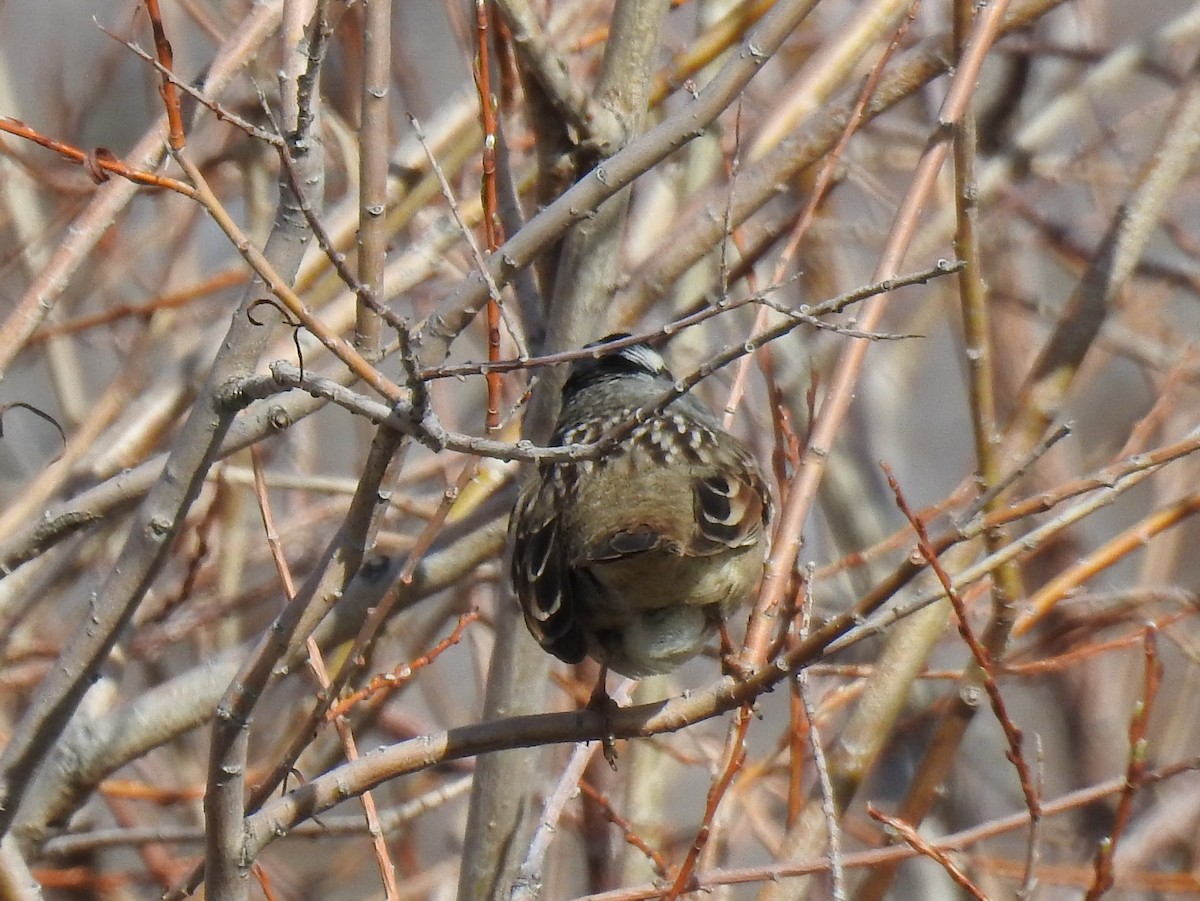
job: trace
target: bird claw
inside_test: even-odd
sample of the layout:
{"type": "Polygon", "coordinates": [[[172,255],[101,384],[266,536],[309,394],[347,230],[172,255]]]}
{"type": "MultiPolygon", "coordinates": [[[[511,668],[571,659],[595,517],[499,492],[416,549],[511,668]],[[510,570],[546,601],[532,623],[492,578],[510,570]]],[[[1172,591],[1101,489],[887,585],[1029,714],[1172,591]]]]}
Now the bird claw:
{"type": "Polygon", "coordinates": [[[604,733],[602,739],[602,752],[606,761],[614,772],[617,771],[617,759],[616,740],[612,723],[612,717],[615,711],[620,710],[619,706],[606,691],[607,667],[602,667],[600,676],[587,704],[587,709],[597,712],[604,718],[604,733]]]}

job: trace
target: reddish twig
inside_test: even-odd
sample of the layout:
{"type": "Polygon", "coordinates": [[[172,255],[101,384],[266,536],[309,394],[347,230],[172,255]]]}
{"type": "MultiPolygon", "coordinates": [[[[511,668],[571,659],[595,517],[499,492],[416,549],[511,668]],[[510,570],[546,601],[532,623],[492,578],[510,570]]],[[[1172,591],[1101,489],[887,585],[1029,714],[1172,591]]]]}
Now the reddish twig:
{"type": "Polygon", "coordinates": [[[672,868],[660,852],[648,844],[636,831],[631,823],[616,812],[606,796],[586,781],[580,780],[579,789],[594,803],[598,806],[603,816],[622,832],[625,842],[640,851],[649,861],[660,878],[672,879],[672,868]]]}
{"type": "Polygon", "coordinates": [[[202,798],[205,790],[202,784],[179,787],[170,787],[159,784],[152,784],[124,779],[105,779],[98,786],[99,793],[106,798],[116,798],[149,802],[159,806],[195,801],[202,798]]]}
{"type": "Polygon", "coordinates": [[[935,847],[921,838],[917,830],[903,820],[886,815],[869,803],[867,807],[869,815],[900,835],[906,843],[921,855],[929,858],[939,864],[956,883],[978,901],[990,901],[987,895],[964,873],[955,865],[946,852],[935,847]]]}
{"type": "Polygon", "coordinates": [[[137,184],[174,191],[190,198],[196,197],[197,192],[195,188],[179,180],[138,169],[120,161],[112,152],[104,148],[97,148],[92,151],[85,151],[67,143],[43,135],[22,121],[9,117],[0,117],[0,131],[31,141],[56,153],[74,163],[85,167],[94,181],[99,184],[107,180],[109,173],[119,176],[137,184]]]}
{"type": "MultiPolygon", "coordinates": [[[[1027,808],[1030,813],[1032,830],[1035,835],[1042,816],[1041,805],[1028,764],[1022,752],[1023,734],[1011,719],[995,678],[995,664],[991,654],[970,628],[964,601],[941,563],[923,522],[910,508],[890,467],[885,462],[882,466],[895,497],[897,505],[912,526],[917,538],[919,550],[934,572],[955,611],[959,632],[969,649],[978,668],[977,676],[987,694],[992,708],[1004,732],[1009,748],[1006,756],[1016,769],[1027,808]]],[[[964,679],[973,680],[977,674],[967,673],[964,679]]]]}
{"type": "Polygon", "coordinates": [[[251,865],[251,870],[258,882],[266,901],[278,901],[278,897],[274,891],[270,877],[265,868],[262,864],[256,862],[251,865]]]}
{"type": "Polygon", "coordinates": [[[44,326],[32,334],[26,343],[26,347],[42,343],[52,338],[81,332],[123,319],[148,317],[159,311],[178,308],[199,300],[220,299],[218,292],[243,284],[250,279],[244,267],[236,266],[217,273],[186,289],[162,294],[147,302],[138,304],[115,304],[98,313],[44,326]]]}
{"type": "Polygon", "coordinates": [[[1156,644],[1157,626],[1151,622],[1144,631],[1144,672],[1142,697],[1136,705],[1129,726],[1129,753],[1124,783],[1118,801],[1110,834],[1101,841],[1094,860],[1094,877],[1084,901],[1096,901],[1112,887],[1115,881],[1113,862],[1117,845],[1131,818],[1134,796],[1145,781],[1148,744],[1146,728],[1161,682],[1163,671],[1156,644]]]}
{"type": "Polygon", "coordinates": [[[676,901],[686,892],[692,890],[692,883],[700,855],[708,842],[718,806],[732,782],[733,778],[743,765],[746,755],[746,739],[751,718],[751,705],[743,705],[739,709],[731,726],[731,741],[727,742],[727,754],[719,776],[709,789],[702,824],[669,891],[664,897],[664,901],[676,901]]]}
{"type": "Polygon", "coordinates": [[[85,892],[92,896],[109,894],[118,891],[127,889],[137,881],[130,874],[116,873],[110,874],[98,873],[94,867],[75,866],[75,867],[35,869],[31,871],[40,887],[48,890],[61,889],[85,892]]]}
{"type": "Polygon", "coordinates": [[[444,652],[460,642],[466,628],[471,623],[479,619],[480,615],[479,610],[471,610],[461,615],[452,633],[428,651],[412,661],[398,666],[390,673],[380,674],[373,677],[366,686],[347,696],[330,708],[325,715],[326,720],[330,721],[345,714],[356,704],[370,699],[378,693],[394,691],[408,682],[414,677],[417,671],[428,666],[444,652]]]}
{"type": "MultiPolygon", "coordinates": [[[[1106,641],[1089,643],[1054,656],[1025,663],[1006,663],[1000,668],[1003,673],[1019,676],[1038,675],[1061,671],[1082,661],[1106,653],[1127,648],[1144,640],[1144,626],[1135,631],[1106,641]]],[[[1196,615],[1197,611],[1193,606],[1187,609],[1156,619],[1156,623],[1159,629],[1172,625],[1181,620],[1196,615]]],[[[1136,615],[1132,609],[1129,616],[1136,615]]]]}
{"type": "MultiPolygon", "coordinates": [[[[484,137],[482,156],[481,195],[486,252],[491,255],[503,242],[499,227],[499,208],[497,188],[496,151],[499,130],[494,99],[491,88],[491,74],[488,3],[484,0],[475,0],[475,30],[477,42],[475,81],[480,103],[481,120],[484,137]]],[[[499,294],[489,292],[486,309],[488,360],[494,362],[500,359],[500,337],[501,319],[499,294]]],[[[489,433],[499,430],[502,383],[499,372],[488,372],[485,376],[487,391],[486,428],[489,433]]]]}
{"type": "Polygon", "coordinates": [[[164,71],[159,89],[165,105],[168,122],[168,143],[173,151],[180,151],[185,145],[185,141],[179,96],[173,80],[169,75],[173,70],[173,52],[163,26],[158,0],[145,0],[147,10],[151,23],[155,45],[155,49],[159,64],[164,71]]]}
{"type": "MultiPolygon", "coordinates": [[[[1192,898],[1200,896],[1200,881],[1192,872],[1172,872],[1153,869],[1143,866],[1122,871],[1117,887],[1125,891],[1124,897],[1175,897],[1192,898]]],[[[1049,886],[1058,886],[1074,890],[1073,896],[1092,880],[1093,875],[1092,866],[1060,863],[1050,864],[1042,862],[1037,869],[1038,885],[1043,891],[1038,896],[1050,896],[1049,886]]],[[[1021,879],[1020,868],[1024,865],[1001,856],[973,853],[969,856],[973,872],[1017,881],[1021,879]]]]}
{"type": "Polygon", "coordinates": [[[788,750],[787,787],[787,800],[785,824],[788,831],[794,827],[803,809],[805,801],[805,787],[804,782],[805,764],[810,746],[809,731],[810,722],[805,705],[800,693],[800,684],[798,680],[790,682],[789,705],[789,714],[790,726],[787,733],[788,750]]]}
{"type": "Polygon", "coordinates": [[[1200,493],[1193,493],[1168,506],[1155,511],[1106,542],[1094,551],[1057,574],[1027,600],[1024,613],[1018,621],[1013,634],[1024,634],[1045,617],[1055,604],[1072,591],[1100,572],[1113,566],[1128,555],[1146,547],[1151,538],[1183,522],[1200,511],[1200,493]]]}

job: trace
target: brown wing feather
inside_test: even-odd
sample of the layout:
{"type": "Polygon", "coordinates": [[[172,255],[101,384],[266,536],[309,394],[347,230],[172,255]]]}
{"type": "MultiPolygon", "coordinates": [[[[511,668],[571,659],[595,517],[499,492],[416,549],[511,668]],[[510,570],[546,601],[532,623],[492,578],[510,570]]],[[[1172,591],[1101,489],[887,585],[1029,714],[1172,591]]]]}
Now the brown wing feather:
{"type": "Polygon", "coordinates": [[[658,531],[646,527],[637,529],[623,530],[614,533],[588,547],[584,558],[575,562],[582,564],[609,562],[659,549],[663,549],[678,553],[678,543],[671,541],[658,531]]]}
{"type": "Polygon", "coordinates": [[[537,516],[534,511],[546,508],[545,498],[536,490],[533,497],[523,498],[514,514],[513,521],[523,523],[514,542],[512,565],[512,581],[528,627],[541,646],[566,663],[579,663],[587,654],[586,639],[576,617],[573,581],[575,577],[563,553],[562,543],[559,539],[559,519],[554,516],[537,516]]]}
{"type": "Polygon", "coordinates": [[[767,496],[765,487],[755,471],[745,466],[711,474],[695,480],[693,488],[696,529],[689,551],[698,555],[708,555],[751,545],[758,541],[770,514],[764,500],[767,496]]]}

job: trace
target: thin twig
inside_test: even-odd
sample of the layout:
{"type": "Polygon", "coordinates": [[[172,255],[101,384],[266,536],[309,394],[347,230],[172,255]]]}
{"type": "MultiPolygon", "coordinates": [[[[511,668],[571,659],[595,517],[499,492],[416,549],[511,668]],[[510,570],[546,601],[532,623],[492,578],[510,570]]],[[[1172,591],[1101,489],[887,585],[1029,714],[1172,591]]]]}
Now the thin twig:
{"type": "Polygon", "coordinates": [[[1037,823],[1041,816],[1041,807],[1029,766],[1025,759],[1022,748],[1024,737],[1020,729],[1013,723],[995,677],[994,659],[990,651],[976,636],[970,624],[964,602],[952,579],[941,564],[938,555],[929,538],[925,525],[909,506],[891,469],[884,463],[884,469],[898,506],[913,527],[921,554],[929,564],[954,609],[960,634],[967,645],[978,671],[964,673],[964,683],[968,686],[977,679],[981,682],[1008,743],[1008,758],[1016,769],[1024,798],[1032,822],[1037,823]]]}
{"type": "MultiPolygon", "coordinates": [[[[295,598],[296,592],[294,581],[275,524],[266,483],[260,448],[256,445],[250,449],[255,481],[254,486],[267,543],[288,603],[295,598]]],[[[373,793],[363,792],[362,801],[366,823],[373,845],[388,901],[395,901],[399,895],[394,865],[390,859],[373,793]]],[[[321,651],[314,638],[309,635],[306,641],[309,666],[316,677],[322,691],[329,692],[330,682],[321,651]]],[[[348,760],[355,760],[359,756],[355,739],[344,717],[334,717],[334,723],[348,760]]]]}
{"type": "Polygon", "coordinates": [[[991,901],[987,895],[956,865],[945,852],[923,839],[911,825],[902,820],[885,814],[869,803],[867,809],[869,815],[897,832],[905,842],[921,855],[927,857],[939,864],[955,883],[977,901],[991,901]]]}
{"type": "Polygon", "coordinates": [[[1148,755],[1147,726],[1163,677],[1162,664],[1157,651],[1155,625],[1151,624],[1145,629],[1143,638],[1144,668],[1142,697],[1136,705],[1129,726],[1129,749],[1126,771],[1109,835],[1101,840],[1094,859],[1094,879],[1085,896],[1085,901],[1098,901],[1112,886],[1115,880],[1113,860],[1120,839],[1130,822],[1135,794],[1145,783],[1148,755]]]}

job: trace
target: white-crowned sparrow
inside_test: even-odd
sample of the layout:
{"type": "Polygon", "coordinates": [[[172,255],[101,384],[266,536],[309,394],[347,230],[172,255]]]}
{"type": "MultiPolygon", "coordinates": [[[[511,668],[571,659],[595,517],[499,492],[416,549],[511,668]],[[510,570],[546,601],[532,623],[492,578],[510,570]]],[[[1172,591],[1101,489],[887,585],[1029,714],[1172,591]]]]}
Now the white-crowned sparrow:
{"type": "MultiPolygon", "coordinates": [[[[529,629],[544,648],[570,664],[589,656],[617,672],[634,678],[670,671],[699,652],[727,614],[747,600],[761,577],[770,496],[756,462],[744,445],[721,428],[715,416],[691,395],[684,395],[637,428],[614,449],[596,460],[542,463],[519,497],[509,525],[513,541],[512,579],[529,629]]],[[[636,344],[574,364],[562,392],[562,407],[551,445],[592,442],[664,396],[675,382],[659,354],[647,344],[636,344]]],[[[611,335],[591,347],[627,336],[611,335]]]]}

